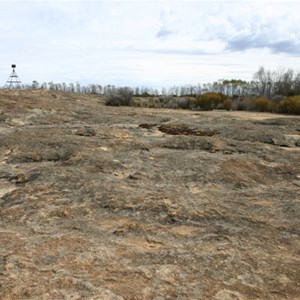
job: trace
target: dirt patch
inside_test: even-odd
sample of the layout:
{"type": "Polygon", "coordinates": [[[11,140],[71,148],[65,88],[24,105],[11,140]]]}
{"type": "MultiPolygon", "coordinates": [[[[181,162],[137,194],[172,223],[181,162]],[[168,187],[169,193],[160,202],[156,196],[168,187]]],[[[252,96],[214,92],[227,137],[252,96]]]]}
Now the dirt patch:
{"type": "Polygon", "coordinates": [[[218,131],[208,130],[201,130],[189,128],[188,126],[181,124],[175,124],[171,125],[162,125],[159,127],[158,128],[161,132],[166,133],[172,135],[183,135],[202,136],[213,136],[218,133],[216,132],[218,131]]]}
{"type": "Polygon", "coordinates": [[[149,129],[153,128],[157,126],[157,124],[153,124],[143,123],[145,124],[140,124],[139,127],[142,128],[149,129]]]}

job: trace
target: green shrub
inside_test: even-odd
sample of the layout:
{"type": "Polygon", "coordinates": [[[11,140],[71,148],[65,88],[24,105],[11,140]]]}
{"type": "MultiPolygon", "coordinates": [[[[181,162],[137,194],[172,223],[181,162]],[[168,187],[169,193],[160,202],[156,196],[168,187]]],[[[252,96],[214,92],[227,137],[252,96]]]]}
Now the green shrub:
{"type": "Polygon", "coordinates": [[[270,100],[264,97],[260,96],[255,99],[255,108],[256,110],[261,112],[272,111],[274,107],[274,103],[270,100]]]}
{"type": "Polygon", "coordinates": [[[200,110],[205,110],[207,111],[212,110],[212,105],[211,100],[207,97],[203,97],[203,95],[199,95],[197,98],[196,104],[202,109],[200,110]]]}
{"type": "Polygon", "coordinates": [[[204,93],[206,94],[199,95],[197,96],[196,103],[201,109],[202,110],[212,110],[218,106],[221,103],[222,99],[222,94],[218,93],[204,93]]]}
{"type": "Polygon", "coordinates": [[[232,100],[230,99],[226,99],[226,101],[225,99],[223,103],[224,109],[226,109],[228,111],[230,111],[232,107],[232,100]]]}
{"type": "Polygon", "coordinates": [[[300,114],[300,96],[291,96],[286,99],[279,102],[277,106],[277,112],[281,113],[296,114],[300,114]]]}
{"type": "Polygon", "coordinates": [[[105,104],[107,105],[116,106],[129,106],[131,101],[133,97],[133,90],[127,87],[122,87],[120,88],[114,89],[110,91],[109,92],[106,96],[105,104]]]}

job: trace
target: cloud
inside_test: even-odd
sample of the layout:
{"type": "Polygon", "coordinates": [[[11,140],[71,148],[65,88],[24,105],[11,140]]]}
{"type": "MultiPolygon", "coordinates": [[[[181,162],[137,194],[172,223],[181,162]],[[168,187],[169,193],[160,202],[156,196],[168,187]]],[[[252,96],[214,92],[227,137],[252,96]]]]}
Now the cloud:
{"type": "Polygon", "coordinates": [[[236,4],[229,8],[222,7],[223,11],[219,18],[215,15],[207,18],[209,26],[206,31],[206,38],[218,39],[224,42],[224,50],[229,51],[245,51],[253,49],[267,49],[272,53],[276,54],[283,53],[293,55],[300,55],[300,33],[298,29],[300,26],[300,20],[297,16],[297,7],[295,3],[288,1],[286,6],[281,3],[276,2],[272,5],[265,3],[250,2],[243,4],[236,4]]]}
{"type": "Polygon", "coordinates": [[[121,11],[117,9],[114,8],[110,10],[110,15],[113,17],[117,17],[121,15],[121,11]]]}
{"type": "Polygon", "coordinates": [[[255,48],[266,48],[266,42],[264,38],[260,37],[254,37],[251,35],[247,35],[246,36],[236,37],[232,38],[232,39],[227,41],[227,45],[225,49],[227,50],[234,51],[244,51],[255,48]]]}
{"type": "Polygon", "coordinates": [[[174,34],[176,32],[174,32],[163,26],[162,26],[158,32],[156,33],[156,37],[162,39],[168,38],[170,36],[174,34]]]}
{"type": "Polygon", "coordinates": [[[168,48],[170,49],[161,49],[151,50],[151,52],[155,53],[166,54],[183,55],[190,55],[194,56],[201,55],[211,55],[211,53],[209,53],[200,49],[190,49],[192,50],[184,49],[172,49],[168,48]]]}
{"type": "Polygon", "coordinates": [[[270,49],[271,49],[273,53],[287,53],[294,54],[298,56],[300,56],[300,42],[298,41],[296,42],[288,40],[284,41],[285,40],[277,42],[271,44],[270,49]]]}
{"type": "MultiPolygon", "coordinates": [[[[129,78],[138,82],[142,79],[152,83],[158,82],[203,81],[220,78],[242,73],[251,73],[262,64],[269,68],[276,67],[280,61],[288,67],[297,66],[300,47],[300,19],[297,14],[299,3],[287,1],[220,1],[161,0],[117,1],[100,0],[90,1],[77,0],[47,1],[21,1],[16,5],[16,1],[1,1],[0,17],[0,42],[1,46],[0,57],[2,62],[10,68],[10,63],[17,63],[21,77],[39,80],[73,80],[78,81],[91,79],[101,81],[124,77],[124,82],[129,78]],[[233,69],[234,64],[238,65],[233,69]]],[[[0,85],[5,79],[7,70],[0,70],[0,85]]]]}
{"type": "Polygon", "coordinates": [[[158,31],[155,36],[156,38],[165,40],[171,36],[176,34],[180,31],[179,28],[180,21],[178,12],[170,7],[171,6],[166,6],[161,10],[160,15],[160,21],[161,25],[158,31]]]}
{"type": "Polygon", "coordinates": [[[300,55],[300,45],[299,41],[290,40],[286,39],[275,41],[263,35],[261,36],[244,36],[235,38],[227,42],[226,50],[235,51],[245,51],[251,49],[269,49],[272,53],[277,54],[284,53],[294,55],[300,55]]]}

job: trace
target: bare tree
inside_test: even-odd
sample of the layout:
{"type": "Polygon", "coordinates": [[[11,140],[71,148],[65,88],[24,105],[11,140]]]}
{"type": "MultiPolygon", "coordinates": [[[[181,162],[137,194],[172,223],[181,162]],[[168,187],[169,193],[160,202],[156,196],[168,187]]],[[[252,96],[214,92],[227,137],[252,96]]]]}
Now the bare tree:
{"type": "Polygon", "coordinates": [[[275,94],[280,95],[287,96],[291,94],[293,90],[294,80],[293,81],[294,73],[292,69],[286,69],[288,70],[283,69],[279,69],[276,73],[277,76],[275,84],[275,94]]]}
{"type": "Polygon", "coordinates": [[[118,88],[115,88],[110,90],[106,96],[106,105],[119,106],[123,105],[128,106],[134,94],[133,90],[131,88],[127,87],[122,87],[118,88]]]}
{"type": "Polygon", "coordinates": [[[253,82],[255,92],[259,95],[264,96],[270,98],[274,91],[275,82],[276,72],[270,70],[266,70],[262,65],[254,75],[253,78],[253,82]]]}

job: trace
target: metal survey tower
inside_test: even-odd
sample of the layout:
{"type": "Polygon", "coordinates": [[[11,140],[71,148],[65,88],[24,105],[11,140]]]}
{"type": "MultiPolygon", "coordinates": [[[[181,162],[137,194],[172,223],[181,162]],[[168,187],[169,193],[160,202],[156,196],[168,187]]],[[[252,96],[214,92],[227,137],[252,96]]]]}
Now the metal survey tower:
{"type": "Polygon", "coordinates": [[[13,70],[4,87],[4,88],[13,89],[22,89],[23,87],[22,83],[15,70],[16,66],[16,64],[12,64],[11,66],[13,70]]]}

